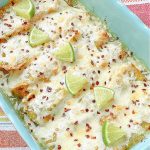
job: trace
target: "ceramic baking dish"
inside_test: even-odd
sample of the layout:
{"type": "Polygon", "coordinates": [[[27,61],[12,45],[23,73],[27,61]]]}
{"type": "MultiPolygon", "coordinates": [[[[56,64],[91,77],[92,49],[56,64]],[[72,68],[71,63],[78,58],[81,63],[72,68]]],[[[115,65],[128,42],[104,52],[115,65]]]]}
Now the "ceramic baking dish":
{"type": "MultiPolygon", "coordinates": [[[[80,0],[87,8],[89,10],[103,20],[106,20],[109,28],[111,32],[115,33],[128,48],[134,52],[136,57],[140,59],[149,69],[150,67],[150,30],[131,12],[118,0],[80,0]]],[[[13,107],[6,96],[2,94],[0,97],[0,105],[9,118],[24,140],[32,150],[38,150],[42,149],[29,132],[27,128],[24,125],[24,124],[17,114],[13,107]]],[[[150,138],[149,138],[144,141],[140,143],[133,148],[135,150],[150,150],[150,138]]],[[[1,0],[0,3],[0,7],[4,5],[9,0],[1,0]]]]}

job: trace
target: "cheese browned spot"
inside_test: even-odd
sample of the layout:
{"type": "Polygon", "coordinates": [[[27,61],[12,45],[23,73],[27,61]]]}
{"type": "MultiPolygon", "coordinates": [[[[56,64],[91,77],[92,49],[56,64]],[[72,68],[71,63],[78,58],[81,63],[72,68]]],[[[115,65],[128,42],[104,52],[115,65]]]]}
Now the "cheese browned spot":
{"type": "Polygon", "coordinates": [[[128,54],[126,50],[122,49],[119,54],[119,59],[124,60],[126,57],[127,59],[128,54]]]}
{"type": "Polygon", "coordinates": [[[132,70],[133,69],[136,79],[142,81],[147,79],[145,77],[140,70],[133,64],[131,66],[132,70]]]}
{"type": "Polygon", "coordinates": [[[71,36],[69,40],[71,41],[69,42],[73,42],[73,43],[78,41],[80,39],[81,35],[80,31],[76,30],[72,30],[69,32],[71,32],[69,36],[71,36]]]}
{"type": "Polygon", "coordinates": [[[99,37],[98,38],[95,42],[95,44],[97,48],[98,49],[102,48],[103,45],[108,42],[109,38],[108,32],[107,31],[103,31],[99,33],[99,37]]]}
{"type": "Polygon", "coordinates": [[[28,62],[28,60],[24,60],[23,62],[19,63],[14,66],[12,66],[8,64],[2,64],[4,63],[0,64],[0,70],[4,72],[5,73],[16,70],[19,70],[23,68],[28,62]]]}
{"type": "Polygon", "coordinates": [[[21,83],[23,84],[20,84],[13,88],[11,91],[13,95],[18,97],[21,98],[22,98],[28,95],[29,94],[28,90],[28,86],[30,86],[26,83],[21,83]]]}

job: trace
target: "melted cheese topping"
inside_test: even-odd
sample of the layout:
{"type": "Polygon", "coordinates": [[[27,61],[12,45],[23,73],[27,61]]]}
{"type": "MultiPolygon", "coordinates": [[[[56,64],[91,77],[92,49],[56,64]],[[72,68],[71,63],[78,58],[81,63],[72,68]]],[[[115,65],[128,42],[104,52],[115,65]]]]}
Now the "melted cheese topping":
{"type": "MultiPolygon", "coordinates": [[[[16,15],[14,11],[13,12],[13,7],[12,7],[8,9],[1,20],[0,21],[0,39],[4,37],[6,37],[4,36],[10,34],[14,32],[20,28],[24,28],[28,21],[29,20],[26,20],[16,15]]],[[[56,10],[58,6],[58,0],[32,0],[33,3],[35,7],[35,16],[38,15],[39,15],[43,12],[50,12],[56,10]]]]}
{"type": "MultiPolygon", "coordinates": [[[[104,121],[108,120],[113,123],[122,128],[127,134],[128,139],[123,143],[122,143],[114,148],[122,149],[122,146],[127,144],[133,133],[143,133],[145,132],[141,125],[143,121],[150,123],[149,115],[150,113],[150,74],[138,61],[133,58],[131,53],[125,51],[120,41],[114,38],[111,34],[106,31],[107,29],[103,23],[95,17],[91,15],[85,10],[81,4],[78,5],[74,8],[69,6],[62,0],[60,2],[58,11],[54,13],[48,14],[41,20],[34,25],[48,34],[50,35],[51,41],[43,45],[33,48],[30,47],[28,41],[28,33],[18,35],[1,44],[0,58],[2,62],[10,66],[16,67],[17,64],[22,63],[26,60],[30,59],[29,63],[22,69],[9,72],[9,78],[2,73],[1,83],[4,79],[8,79],[8,83],[5,83],[6,87],[9,92],[20,85],[26,83],[28,94],[24,96],[20,101],[15,103],[15,108],[19,109],[24,118],[26,124],[39,143],[43,145],[44,149],[79,150],[95,150],[112,149],[105,146],[103,142],[101,129],[104,121]],[[115,93],[114,100],[110,106],[103,110],[99,111],[95,102],[93,88],[98,85],[107,87],[113,89],[115,93]],[[78,96],[72,96],[67,90],[65,83],[65,72],[72,72],[78,75],[86,77],[88,81],[88,86],[83,89],[78,96]],[[72,45],[75,52],[76,61],[72,64],[59,61],[53,56],[53,52],[59,48],[63,43],[69,41],[72,45]]],[[[47,5],[39,3],[39,8],[47,9],[47,5]]]]}

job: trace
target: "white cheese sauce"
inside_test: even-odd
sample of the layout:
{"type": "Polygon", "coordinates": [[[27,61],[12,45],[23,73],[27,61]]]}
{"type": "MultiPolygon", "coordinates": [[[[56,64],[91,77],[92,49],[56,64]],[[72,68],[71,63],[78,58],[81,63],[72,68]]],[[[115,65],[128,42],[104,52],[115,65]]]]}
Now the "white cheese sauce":
{"type": "MultiPolygon", "coordinates": [[[[140,63],[133,58],[131,52],[125,52],[123,47],[120,41],[107,32],[107,27],[98,19],[87,12],[81,4],[79,4],[74,8],[69,6],[62,0],[60,0],[57,11],[47,15],[41,20],[35,23],[35,26],[48,34],[51,40],[50,42],[35,48],[30,47],[28,41],[28,33],[15,36],[7,41],[8,42],[0,44],[0,58],[1,62],[5,62],[11,66],[15,66],[19,63],[27,59],[31,58],[31,62],[24,68],[20,70],[11,71],[8,80],[9,91],[19,84],[26,83],[28,84],[28,90],[29,94],[23,98],[20,107],[23,107],[24,111],[24,118],[26,123],[34,136],[44,147],[44,149],[65,150],[110,150],[114,148],[109,148],[104,145],[102,137],[102,125],[105,120],[108,120],[124,130],[127,135],[127,139],[124,143],[120,143],[116,148],[121,149],[123,145],[127,144],[130,138],[133,133],[143,133],[144,129],[140,126],[143,121],[150,123],[149,115],[150,113],[150,74],[140,63]],[[82,90],[80,94],[76,96],[72,96],[68,91],[65,84],[65,72],[71,72],[78,75],[83,76],[88,80],[88,85],[82,90]],[[93,88],[97,86],[104,86],[113,90],[114,90],[115,94],[113,102],[107,108],[100,111],[97,106],[95,101],[93,88]],[[75,63],[67,63],[59,61],[53,56],[53,52],[57,50],[62,44],[69,41],[72,45],[75,52],[75,63]],[[103,40],[104,42],[102,46],[98,48],[94,42],[103,40]],[[28,116],[29,111],[30,112],[34,113],[34,117],[28,116]],[[104,33],[108,39],[103,39],[104,33]]],[[[42,3],[37,2],[39,9],[47,10],[48,1],[42,3]]],[[[52,7],[56,7],[55,0],[52,2],[52,7]]],[[[20,19],[13,24],[15,25],[20,24],[20,19]]],[[[4,26],[1,32],[5,30],[4,26]]],[[[4,73],[1,77],[5,77],[4,73]]],[[[15,16],[14,18],[19,18],[15,16]]]]}
{"type": "MultiPolygon", "coordinates": [[[[20,28],[24,27],[27,23],[30,20],[27,20],[16,15],[13,9],[13,5],[8,9],[7,9],[5,13],[4,12],[4,16],[0,19],[0,39],[4,37],[6,36],[4,35],[10,34],[14,32],[20,28]]],[[[43,12],[49,12],[57,10],[58,6],[58,0],[32,0],[33,3],[35,8],[35,15],[39,15],[43,12]]]]}

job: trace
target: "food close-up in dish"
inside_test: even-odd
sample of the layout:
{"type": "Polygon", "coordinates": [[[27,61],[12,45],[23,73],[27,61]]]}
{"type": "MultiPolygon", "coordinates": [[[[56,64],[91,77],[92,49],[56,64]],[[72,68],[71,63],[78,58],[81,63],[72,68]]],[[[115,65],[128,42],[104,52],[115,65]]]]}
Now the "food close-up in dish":
{"type": "Polygon", "coordinates": [[[0,10],[0,84],[1,92],[8,98],[23,122],[42,149],[47,150],[129,150],[144,139],[148,137],[150,129],[150,72],[139,60],[135,58],[133,53],[121,42],[119,38],[110,32],[106,22],[99,19],[99,18],[87,11],[81,3],[76,1],[54,0],[15,0],[0,10]]]}

